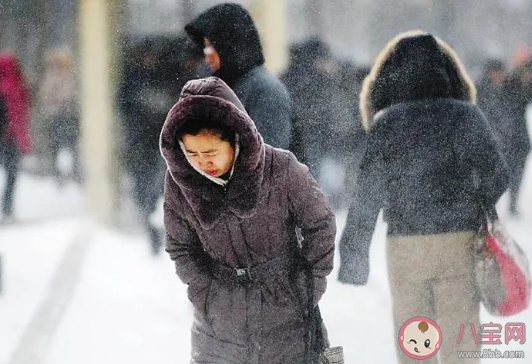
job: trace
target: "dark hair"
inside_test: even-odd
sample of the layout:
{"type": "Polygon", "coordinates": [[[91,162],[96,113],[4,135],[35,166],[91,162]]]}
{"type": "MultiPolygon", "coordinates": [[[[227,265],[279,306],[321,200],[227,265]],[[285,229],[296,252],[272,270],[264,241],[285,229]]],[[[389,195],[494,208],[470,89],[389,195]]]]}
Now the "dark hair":
{"type": "Polygon", "coordinates": [[[176,137],[180,142],[183,136],[188,134],[195,136],[203,132],[208,132],[217,135],[222,140],[230,143],[234,147],[236,142],[234,130],[229,127],[223,123],[219,120],[207,119],[193,118],[189,118],[176,133],[176,137]]]}
{"type": "Polygon", "coordinates": [[[391,51],[388,58],[384,62],[373,87],[372,98],[373,107],[378,111],[397,103],[429,99],[452,97],[452,84],[454,80],[451,76],[452,66],[433,36],[425,34],[402,38],[391,51]]]}

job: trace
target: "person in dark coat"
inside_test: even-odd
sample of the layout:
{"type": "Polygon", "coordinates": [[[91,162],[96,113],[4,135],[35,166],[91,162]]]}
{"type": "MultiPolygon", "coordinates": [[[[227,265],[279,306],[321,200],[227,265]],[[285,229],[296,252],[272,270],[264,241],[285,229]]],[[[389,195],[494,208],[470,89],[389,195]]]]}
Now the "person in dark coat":
{"type": "Polygon", "coordinates": [[[477,88],[478,92],[478,106],[483,112],[490,123],[495,127],[498,120],[501,119],[501,112],[503,112],[505,108],[504,102],[504,88],[507,78],[507,73],[505,64],[501,61],[497,59],[489,59],[484,65],[483,72],[477,88]]]}
{"type": "Polygon", "coordinates": [[[518,215],[519,211],[518,204],[518,199],[526,164],[531,147],[530,137],[528,131],[526,117],[527,109],[532,99],[532,60],[524,65],[519,67],[512,72],[504,89],[504,93],[507,101],[506,104],[509,111],[510,118],[507,131],[508,135],[508,142],[505,147],[506,153],[506,157],[509,168],[510,176],[510,184],[509,189],[510,199],[509,208],[511,214],[518,215]]]}
{"type": "Polygon", "coordinates": [[[492,127],[496,138],[503,154],[507,158],[508,156],[506,152],[511,141],[511,133],[510,114],[508,109],[508,105],[506,92],[507,74],[506,66],[502,61],[495,59],[490,59],[485,63],[483,73],[477,88],[478,92],[478,100],[477,104],[484,114],[492,127]]]}
{"type": "Polygon", "coordinates": [[[177,274],[188,287],[189,298],[195,308],[192,332],[192,363],[276,364],[287,363],[304,364],[311,347],[307,339],[308,303],[315,307],[326,290],[326,277],[333,269],[335,218],[307,167],[297,161],[292,153],[266,144],[235,94],[220,78],[210,77],[186,83],[178,102],[169,112],[161,134],[160,148],[167,165],[165,185],[164,220],[166,231],[166,250],[175,264],[177,274]],[[307,288],[314,286],[310,298],[307,288]],[[303,266],[309,267],[306,275],[303,266]]]}
{"type": "MultiPolygon", "coordinates": [[[[480,344],[476,344],[472,334],[456,343],[456,330],[464,323],[479,325],[479,301],[475,294],[473,252],[473,242],[484,215],[483,209],[491,213],[509,183],[506,167],[486,118],[475,104],[475,88],[455,52],[443,41],[421,31],[401,33],[388,44],[378,57],[369,75],[364,82],[360,106],[368,138],[344,232],[341,238],[339,280],[346,283],[360,285],[367,283],[369,271],[369,248],[379,211],[384,208],[384,220],[388,223],[387,242],[387,264],[392,297],[396,339],[402,325],[411,318],[420,316],[430,318],[440,326],[443,340],[439,352],[440,363],[456,362],[456,350],[480,350],[480,344]]],[[[397,345],[399,363],[418,362],[405,355],[397,345]]],[[[420,345],[420,352],[426,349],[420,345]]]]}
{"type": "Polygon", "coordinates": [[[280,148],[289,149],[291,130],[290,99],[285,87],[275,76],[268,71],[264,65],[265,61],[258,31],[248,11],[238,4],[230,3],[223,3],[208,9],[186,26],[185,30],[192,40],[204,48],[206,62],[217,77],[225,81],[233,90],[239,98],[267,144],[280,148]]]}
{"type": "Polygon", "coordinates": [[[177,72],[172,68],[162,64],[161,54],[161,44],[166,43],[154,38],[148,38],[135,43],[131,47],[131,54],[125,67],[124,75],[118,91],[118,100],[124,126],[124,152],[126,168],[133,182],[132,190],[134,200],[141,216],[141,221],[148,234],[152,253],[157,254],[162,244],[160,233],[150,220],[150,216],[156,209],[158,200],[163,192],[165,165],[159,151],[159,136],[168,110],[178,98],[179,90],[173,86],[177,81],[177,72]]]}

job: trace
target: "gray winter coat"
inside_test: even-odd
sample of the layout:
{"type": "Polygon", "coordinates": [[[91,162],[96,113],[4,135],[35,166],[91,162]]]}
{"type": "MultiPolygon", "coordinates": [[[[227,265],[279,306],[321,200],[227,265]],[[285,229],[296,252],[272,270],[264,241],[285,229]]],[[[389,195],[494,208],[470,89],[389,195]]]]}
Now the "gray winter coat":
{"type": "Polygon", "coordinates": [[[184,88],[180,100],[169,112],[161,136],[161,152],[168,165],[165,186],[164,217],[167,239],[166,250],[175,262],[177,274],[188,287],[189,297],[195,308],[195,319],[192,330],[192,363],[302,363],[305,351],[304,324],[300,300],[306,288],[301,270],[293,263],[274,267],[268,275],[254,278],[254,268],[284,254],[296,241],[296,227],[300,227],[304,238],[300,252],[311,267],[315,290],[314,303],[318,302],[326,288],[326,277],[333,269],[335,219],[316,183],[305,166],[299,163],[291,153],[266,145],[235,94],[219,78],[190,81],[184,88]],[[220,119],[238,133],[240,149],[232,176],[225,188],[216,184],[199,173],[189,164],[175,139],[175,132],[191,117],[220,119]],[[217,269],[222,266],[225,271],[240,267],[251,267],[252,282],[244,285],[220,276],[217,269]]]}
{"type": "Polygon", "coordinates": [[[291,136],[291,108],[289,95],[284,85],[281,81],[267,70],[264,65],[262,65],[253,69],[241,77],[233,86],[233,90],[242,102],[249,115],[255,123],[257,128],[263,137],[266,143],[279,148],[288,149],[291,136]]]}

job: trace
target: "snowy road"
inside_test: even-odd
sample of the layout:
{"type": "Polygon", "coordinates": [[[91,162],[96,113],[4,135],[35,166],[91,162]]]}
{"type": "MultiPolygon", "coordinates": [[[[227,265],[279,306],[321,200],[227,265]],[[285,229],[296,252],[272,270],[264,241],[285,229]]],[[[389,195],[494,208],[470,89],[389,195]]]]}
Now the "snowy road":
{"type": "MultiPolygon", "coordinates": [[[[26,334],[37,328],[32,327],[38,308],[54,288],[53,279],[56,268],[68,252],[80,229],[88,229],[82,218],[82,198],[74,186],[68,186],[60,192],[45,182],[32,181],[29,177],[21,184],[19,206],[21,221],[51,217],[55,222],[39,224],[24,224],[0,228],[0,253],[9,264],[10,275],[19,277],[15,287],[7,281],[4,294],[0,299],[0,364],[80,364],[151,363],[164,364],[187,363],[189,356],[189,330],[191,323],[191,308],[186,297],[185,288],[174,274],[172,263],[165,254],[155,258],[151,257],[143,232],[134,229],[126,233],[100,228],[90,227],[90,239],[79,246],[86,250],[79,263],[66,274],[74,274],[79,270],[75,288],[67,298],[66,311],[61,314],[56,326],[50,326],[44,338],[26,334]],[[31,361],[16,352],[25,346],[33,351],[32,342],[40,345],[31,361]],[[39,191],[39,195],[22,195],[25,190],[39,191]],[[67,212],[72,216],[66,219],[67,212]]],[[[396,363],[392,329],[391,303],[385,262],[384,230],[381,224],[374,237],[371,253],[372,264],[369,284],[364,287],[345,286],[336,281],[336,271],[331,275],[328,290],[321,304],[323,315],[329,330],[331,344],[344,346],[346,363],[396,363]]],[[[502,217],[532,262],[532,206],[524,201],[532,201],[532,178],[527,178],[522,200],[523,218],[518,221],[502,217]]],[[[528,358],[517,362],[529,363],[532,356],[532,340],[522,345],[514,342],[509,345],[488,346],[494,350],[523,350],[528,358]]],[[[532,309],[510,318],[510,322],[521,322],[532,325],[532,309]]],[[[482,323],[497,323],[503,326],[508,320],[492,317],[482,312],[482,323]]],[[[338,216],[339,227],[343,224],[344,214],[338,216]]],[[[457,339],[460,330],[457,326],[457,339]]]]}

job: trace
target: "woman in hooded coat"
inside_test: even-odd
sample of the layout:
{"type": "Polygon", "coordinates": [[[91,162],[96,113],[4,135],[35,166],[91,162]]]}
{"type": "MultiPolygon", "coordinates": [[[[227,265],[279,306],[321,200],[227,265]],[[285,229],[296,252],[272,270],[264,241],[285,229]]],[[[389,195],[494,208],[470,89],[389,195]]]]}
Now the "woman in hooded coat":
{"type": "Polygon", "coordinates": [[[2,98],[5,110],[4,115],[5,121],[4,126],[0,128],[0,158],[2,157],[6,173],[6,180],[2,211],[4,221],[8,221],[13,219],[13,210],[15,187],[19,169],[20,155],[29,153],[31,150],[31,145],[29,128],[30,118],[30,107],[29,94],[26,85],[21,66],[15,54],[9,51],[0,53],[0,97],[2,98]]]}
{"type": "Polygon", "coordinates": [[[258,31],[251,16],[245,8],[238,4],[232,3],[224,3],[213,6],[202,13],[195,19],[184,27],[189,36],[195,43],[204,48],[205,58],[215,76],[220,78],[233,89],[260,132],[266,143],[279,148],[288,149],[291,135],[291,112],[290,97],[283,83],[275,76],[268,71],[264,65],[265,61],[258,31]]]}
{"type": "MultiPolygon", "coordinates": [[[[475,89],[455,52],[443,41],[421,31],[402,33],[391,41],[381,53],[364,83],[360,104],[364,125],[368,133],[367,143],[345,228],[340,244],[341,265],[339,272],[340,281],[356,285],[365,284],[369,273],[369,248],[379,210],[384,209],[384,219],[388,223],[387,244],[387,264],[392,297],[395,334],[398,339],[401,326],[414,317],[429,317],[439,325],[442,339],[439,363],[455,363],[457,350],[480,350],[472,334],[463,336],[459,344],[455,341],[462,324],[479,329],[479,300],[476,295],[473,274],[473,242],[485,212],[494,211],[496,203],[507,187],[508,179],[504,162],[486,119],[475,103],[475,89]]],[[[397,347],[399,363],[417,363],[397,347]]],[[[423,353],[426,348],[420,343],[418,350],[423,353]]],[[[434,355],[427,362],[438,363],[434,355]]]]}
{"type": "Polygon", "coordinates": [[[219,78],[212,77],[186,83],[178,102],[169,112],[161,134],[161,152],[167,164],[165,187],[164,216],[167,240],[166,250],[175,262],[177,274],[188,287],[189,298],[195,309],[192,333],[192,363],[295,363],[305,363],[308,348],[305,303],[309,298],[315,307],[326,289],[326,277],[333,269],[335,219],[318,186],[305,166],[299,163],[290,152],[274,148],[264,143],[253,122],[232,90],[219,78]],[[309,275],[305,274],[302,264],[296,264],[298,254],[309,269],[309,275]],[[312,297],[308,297],[307,282],[313,286],[312,297]],[[300,229],[303,241],[297,238],[296,228],[300,229]]]}

